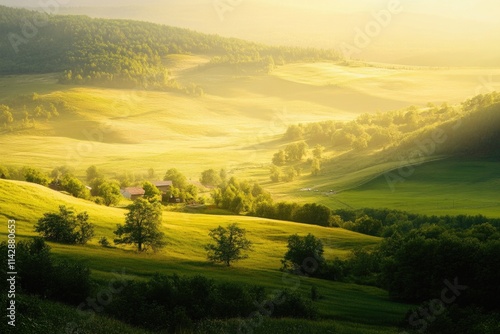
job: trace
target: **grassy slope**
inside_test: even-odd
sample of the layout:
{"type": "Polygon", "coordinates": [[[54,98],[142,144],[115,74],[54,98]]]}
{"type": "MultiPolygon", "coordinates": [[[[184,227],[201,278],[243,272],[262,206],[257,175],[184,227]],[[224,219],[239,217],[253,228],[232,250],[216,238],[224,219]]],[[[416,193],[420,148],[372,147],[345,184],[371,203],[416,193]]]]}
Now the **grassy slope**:
{"type": "Polygon", "coordinates": [[[224,167],[231,169],[243,166],[269,163],[272,153],[280,146],[275,140],[292,124],[330,119],[351,119],[361,113],[400,108],[413,104],[447,101],[456,102],[475,94],[477,78],[498,71],[479,69],[449,69],[443,70],[360,67],[348,67],[331,64],[292,64],[279,67],[271,76],[240,73],[230,68],[213,67],[205,68],[206,58],[198,56],[174,56],[165,60],[178,80],[186,84],[193,82],[204,88],[205,96],[197,98],[175,93],[147,92],[57,85],[55,76],[17,76],[0,78],[0,102],[16,94],[29,94],[37,91],[45,98],[57,98],[66,101],[76,111],[51,122],[38,122],[35,129],[0,135],[2,164],[22,166],[28,163],[46,169],[65,164],[75,167],[81,177],[88,166],[95,164],[111,175],[116,172],[117,162],[122,166],[121,170],[144,173],[150,167],[161,172],[172,166],[182,169],[188,176],[196,178],[205,167],[224,167]]]}
{"type": "MultiPolygon", "coordinates": [[[[334,171],[328,171],[317,177],[309,177],[305,180],[294,182],[290,184],[276,184],[271,187],[283,200],[297,200],[301,202],[317,202],[333,208],[388,208],[426,214],[444,215],[469,214],[481,214],[491,217],[500,217],[500,196],[497,190],[500,184],[499,159],[457,158],[449,158],[429,162],[415,166],[412,173],[391,187],[386,178],[386,174],[391,178],[395,176],[400,177],[399,171],[400,163],[382,164],[341,177],[337,176],[334,171]],[[318,192],[298,191],[304,187],[316,187],[318,192]],[[331,190],[346,190],[336,194],[327,193],[331,190]],[[345,189],[348,179],[354,187],[345,189]]],[[[404,169],[401,175],[409,174],[412,169],[404,169]]]]}
{"type": "MultiPolygon", "coordinates": [[[[132,277],[146,277],[156,272],[168,274],[201,274],[218,279],[265,286],[271,289],[297,288],[308,296],[312,284],[316,285],[323,298],[318,303],[321,314],[327,318],[360,323],[387,326],[394,325],[399,321],[406,310],[408,306],[389,301],[386,293],[380,289],[306,278],[293,280],[284,276],[277,270],[286,248],[286,237],[294,233],[301,235],[311,233],[322,239],[325,245],[327,258],[344,257],[352,247],[376,245],[380,239],[338,229],[330,229],[313,226],[246,217],[185,214],[166,211],[164,215],[163,227],[166,233],[169,244],[165,250],[157,254],[137,254],[131,249],[104,248],[97,245],[95,240],[85,247],[50,244],[57,257],[84,260],[92,269],[94,277],[104,282],[112,277],[112,271],[124,272],[132,277]],[[254,249],[249,259],[241,262],[230,268],[210,264],[206,262],[203,244],[209,242],[208,229],[224,224],[236,222],[248,230],[248,238],[254,242],[254,249]]],[[[13,218],[17,220],[17,233],[20,238],[32,236],[33,225],[44,212],[56,209],[57,205],[64,204],[74,207],[77,211],[86,210],[97,227],[97,237],[104,236],[111,238],[116,223],[122,223],[125,210],[118,208],[107,208],[61,194],[40,186],[14,181],[0,181],[0,219],[13,218]]],[[[5,229],[1,232],[5,237],[5,229]]]]}
{"type": "MultiPolygon", "coordinates": [[[[206,88],[207,94],[199,98],[169,93],[67,86],[57,85],[54,76],[21,76],[1,78],[0,103],[14,94],[28,94],[38,90],[45,98],[62,99],[76,110],[48,123],[38,122],[37,128],[0,135],[1,164],[19,166],[31,165],[49,170],[62,164],[74,167],[78,176],[83,177],[86,168],[94,163],[109,176],[126,172],[145,174],[148,168],[154,168],[159,179],[167,168],[177,167],[192,180],[197,180],[201,171],[207,168],[226,168],[232,175],[257,179],[278,199],[305,202],[318,201],[333,208],[386,207],[426,213],[481,213],[498,217],[498,209],[490,206],[498,197],[491,187],[470,187],[476,170],[470,170],[472,174],[463,173],[453,165],[441,165],[442,173],[455,175],[457,179],[450,185],[447,178],[436,178],[431,170],[417,180],[413,175],[392,194],[383,176],[368,189],[358,187],[387,171],[400,167],[400,161],[384,162],[376,154],[360,156],[351,152],[342,156],[342,164],[336,164],[337,157],[327,164],[323,174],[313,178],[308,175],[308,165],[304,163],[304,176],[295,182],[274,184],[269,182],[267,167],[273,153],[287,143],[279,140],[288,125],[300,122],[354,117],[356,113],[364,112],[363,103],[370,105],[372,99],[384,100],[385,107],[390,107],[398,98],[401,106],[410,104],[413,100],[381,83],[393,80],[405,82],[404,91],[422,91],[428,81],[436,80],[436,86],[448,88],[437,89],[435,97],[444,97],[453,101],[463,98],[460,94],[467,94],[463,87],[473,87],[475,75],[483,75],[484,69],[467,69],[445,70],[357,67],[347,67],[329,64],[293,64],[280,67],[270,76],[231,74],[231,69],[203,68],[207,58],[196,56],[181,56],[177,55],[165,60],[180,81],[195,82],[206,88]],[[343,190],[355,188],[338,196],[324,196],[322,192],[332,190],[343,190]],[[318,193],[297,191],[305,187],[317,189],[318,193]],[[472,198],[474,203],[465,206],[472,198]]],[[[485,170],[494,171],[497,166],[493,162],[485,164],[485,170]]],[[[416,171],[428,171],[422,165],[416,171]]]]}
{"type": "MultiPolygon", "coordinates": [[[[494,191],[498,183],[497,164],[483,161],[463,163],[443,161],[417,167],[416,172],[403,184],[397,184],[395,193],[390,192],[383,176],[364,183],[382,172],[397,167],[397,163],[376,166],[353,173],[327,173],[317,178],[305,176],[296,183],[269,185],[267,169],[262,167],[282,143],[277,140],[289,124],[330,119],[349,119],[361,113],[398,108],[429,101],[458,101],[475,93],[477,77],[484,75],[484,70],[448,70],[348,68],[329,64],[286,65],[269,76],[252,76],[194,67],[207,61],[202,58],[180,56],[169,59],[172,71],[179,81],[194,82],[203,86],[207,94],[199,99],[171,93],[133,91],[57,85],[54,76],[20,76],[0,78],[0,101],[13,95],[36,92],[63,99],[75,108],[75,112],[50,123],[38,123],[36,129],[0,136],[2,164],[22,166],[27,164],[47,169],[66,164],[74,167],[81,177],[89,165],[96,164],[109,175],[124,171],[144,172],[151,167],[160,172],[176,166],[194,180],[203,169],[226,167],[238,175],[258,178],[280,199],[308,202],[316,201],[333,207],[387,207],[429,213],[480,213],[498,217],[498,197],[494,191]],[[345,189],[362,185],[333,197],[317,192],[297,192],[302,187],[314,187],[320,190],[345,189]],[[83,130],[94,131],[94,141],[88,141],[83,130]],[[429,82],[437,83],[426,89],[429,82]]],[[[345,256],[355,245],[374,245],[378,239],[343,231],[246,217],[199,215],[165,212],[164,224],[170,244],[165,252],[155,255],[138,255],[130,250],[101,248],[94,242],[84,248],[52,244],[57,257],[78,258],[88,262],[96,279],[107,280],[113,270],[125,269],[132,277],[144,277],[154,272],[195,274],[201,273],[211,277],[259,284],[278,289],[289,287],[276,270],[285,248],[286,235],[312,232],[326,242],[326,257],[345,256]],[[202,244],[208,241],[208,228],[235,221],[247,229],[257,248],[250,258],[229,269],[206,264],[202,244]]],[[[340,333],[396,332],[394,328],[370,328],[348,322],[394,325],[408,307],[389,302],[385,293],[379,289],[308,279],[303,279],[299,288],[306,293],[314,283],[325,298],[318,302],[324,316],[343,320],[334,324],[340,333]]],[[[0,217],[18,219],[18,236],[23,237],[33,236],[32,226],[44,211],[55,210],[61,202],[98,217],[96,235],[111,238],[115,224],[123,222],[123,209],[101,207],[32,185],[14,182],[0,181],[0,217]]]]}

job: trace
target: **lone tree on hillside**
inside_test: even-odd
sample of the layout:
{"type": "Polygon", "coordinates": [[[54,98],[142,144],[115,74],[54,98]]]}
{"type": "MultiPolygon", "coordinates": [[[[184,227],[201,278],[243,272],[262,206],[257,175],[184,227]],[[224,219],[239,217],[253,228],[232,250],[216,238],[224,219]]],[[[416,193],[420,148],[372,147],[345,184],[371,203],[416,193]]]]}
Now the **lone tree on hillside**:
{"type": "Polygon", "coordinates": [[[248,258],[248,255],[242,253],[251,249],[252,243],[246,239],[246,230],[238,227],[237,223],[232,223],[226,228],[220,226],[217,228],[210,230],[209,236],[214,240],[214,243],[207,244],[205,248],[207,251],[207,258],[214,263],[223,263],[229,267],[232,262],[248,258]]]}
{"type": "Polygon", "coordinates": [[[323,255],[324,251],[322,241],[311,234],[304,237],[300,237],[296,233],[288,238],[288,243],[287,247],[288,249],[282,261],[282,266],[281,270],[291,272],[298,274],[305,274],[313,276],[324,266],[325,262],[323,255]]]}
{"type": "Polygon", "coordinates": [[[118,237],[114,239],[114,244],[136,244],[138,252],[147,251],[150,246],[155,251],[165,246],[164,233],[159,230],[160,228],[162,217],[162,213],[161,204],[157,202],[152,203],[145,199],[139,197],[133,204],[128,207],[129,211],[126,215],[126,220],[124,225],[118,224],[115,232],[113,233],[118,237]]]}
{"type": "Polygon", "coordinates": [[[35,231],[37,232],[47,240],[52,241],[70,244],[86,244],[94,235],[94,225],[88,222],[89,215],[85,212],[77,214],[72,209],[62,205],[63,206],[59,206],[59,213],[44,213],[44,217],[40,218],[35,226],[35,231]]]}

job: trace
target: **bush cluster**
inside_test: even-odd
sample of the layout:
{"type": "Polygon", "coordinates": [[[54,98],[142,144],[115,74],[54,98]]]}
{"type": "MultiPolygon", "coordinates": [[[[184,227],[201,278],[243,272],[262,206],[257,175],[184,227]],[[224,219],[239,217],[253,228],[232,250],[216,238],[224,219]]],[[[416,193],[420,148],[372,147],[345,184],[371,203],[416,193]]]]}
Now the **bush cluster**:
{"type": "MultiPolygon", "coordinates": [[[[266,298],[264,288],[229,282],[217,282],[204,276],[182,277],[176,275],[170,276],[157,274],[146,282],[135,281],[127,285],[107,309],[111,315],[129,324],[146,328],[152,330],[169,330],[192,329],[197,322],[207,319],[225,319],[241,317],[247,317],[257,310],[256,303],[262,302],[266,298]]],[[[280,304],[276,305],[270,316],[285,317],[313,318],[317,316],[317,312],[310,302],[298,294],[287,291],[283,291],[280,297],[280,304]]]]}
{"type": "MultiPolygon", "coordinates": [[[[92,286],[90,278],[90,270],[85,266],[77,262],[71,261],[58,261],[54,260],[50,253],[50,248],[42,238],[36,238],[26,241],[18,241],[16,249],[17,293],[31,294],[76,305],[85,300],[90,294],[92,286]]],[[[2,256],[2,265],[0,271],[2,291],[7,291],[7,258],[2,256]]],[[[4,242],[0,244],[0,253],[7,254],[7,243],[4,242]]]]}

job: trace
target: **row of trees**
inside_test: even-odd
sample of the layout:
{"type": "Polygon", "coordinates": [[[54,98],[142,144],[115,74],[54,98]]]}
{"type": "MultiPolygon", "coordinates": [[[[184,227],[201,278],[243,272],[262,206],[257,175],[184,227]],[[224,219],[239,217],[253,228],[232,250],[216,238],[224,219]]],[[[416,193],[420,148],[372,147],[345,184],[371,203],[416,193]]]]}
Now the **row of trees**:
{"type": "Polygon", "coordinates": [[[256,205],[254,209],[250,214],[258,217],[297,222],[328,227],[337,227],[331,210],[324,205],[313,203],[300,205],[296,203],[282,202],[275,203],[269,202],[261,202],[256,205]]]}
{"type": "Polygon", "coordinates": [[[16,106],[12,104],[0,104],[0,127],[4,130],[12,131],[16,129],[34,128],[37,121],[48,121],[54,118],[59,117],[61,109],[56,106],[53,102],[35,101],[29,104],[24,104],[20,106],[16,106]]]}
{"type": "MultiPolygon", "coordinates": [[[[282,202],[274,203],[270,193],[264,190],[258,183],[254,183],[247,181],[239,181],[232,176],[228,181],[224,181],[214,188],[211,193],[212,198],[216,206],[238,214],[245,213],[249,215],[266,218],[304,223],[324,226],[339,227],[339,219],[330,209],[325,206],[316,204],[315,203],[302,205],[295,203],[282,202]]],[[[214,170],[202,173],[202,179],[208,179],[207,175],[217,176],[214,170]]],[[[293,174],[297,173],[294,169],[293,174]]]]}
{"type": "Polygon", "coordinates": [[[96,203],[108,206],[117,205],[122,199],[122,195],[120,189],[135,184],[139,184],[146,192],[146,197],[153,197],[168,203],[170,198],[174,198],[178,199],[182,202],[193,201],[203,201],[198,195],[199,191],[198,187],[188,182],[187,178],[181,172],[174,168],[168,170],[163,177],[164,180],[172,181],[173,185],[167,193],[161,194],[157,188],[150,182],[143,178],[154,179],[155,175],[154,169],[150,169],[147,174],[140,176],[140,181],[133,175],[124,174],[115,179],[106,178],[102,172],[95,166],[90,166],[86,171],[85,183],[74,175],[74,171],[70,168],[66,166],[60,166],[55,168],[48,174],[38,169],[27,167],[19,169],[0,166],[0,178],[21,180],[46,186],[59,191],[64,191],[75,197],[94,201],[96,203]]]}
{"type": "Polygon", "coordinates": [[[464,230],[482,224],[489,223],[496,228],[500,227],[500,219],[496,218],[489,218],[482,215],[469,216],[471,215],[444,216],[415,214],[397,210],[383,209],[366,209],[353,210],[339,209],[332,211],[332,222],[334,222],[334,226],[340,227],[365,234],[384,237],[390,237],[395,234],[404,235],[415,229],[419,228],[426,224],[433,224],[457,230],[464,230]]]}

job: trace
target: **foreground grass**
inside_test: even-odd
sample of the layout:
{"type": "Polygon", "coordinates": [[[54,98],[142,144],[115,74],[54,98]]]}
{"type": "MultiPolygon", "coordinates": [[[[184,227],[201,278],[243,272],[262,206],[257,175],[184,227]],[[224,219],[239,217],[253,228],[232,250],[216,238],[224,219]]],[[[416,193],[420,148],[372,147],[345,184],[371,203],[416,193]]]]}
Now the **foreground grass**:
{"type": "Polygon", "coordinates": [[[100,333],[113,334],[143,334],[150,333],[143,330],[136,329],[119,321],[105,317],[100,314],[94,314],[93,316],[83,315],[74,307],[46,300],[42,300],[35,297],[16,294],[16,327],[8,326],[6,318],[0,323],[0,333],[33,334],[75,333],[84,334],[96,334],[100,333]]]}
{"type": "Polygon", "coordinates": [[[280,334],[368,334],[397,333],[397,328],[393,327],[377,326],[373,326],[340,321],[308,321],[296,319],[273,319],[269,318],[261,319],[243,319],[224,321],[207,321],[202,323],[199,330],[194,332],[201,334],[228,334],[239,333],[238,331],[241,327],[241,333],[267,334],[271,333],[280,334]]]}
{"type": "MultiPolygon", "coordinates": [[[[17,295],[17,315],[15,327],[7,326],[6,321],[0,322],[0,329],[2,333],[39,334],[68,333],[91,334],[149,334],[153,332],[132,327],[120,322],[97,313],[90,317],[84,314],[79,313],[75,307],[40,299],[31,296],[17,295]]],[[[244,333],[266,334],[270,333],[283,334],[369,334],[398,333],[395,327],[365,325],[343,321],[324,320],[320,321],[312,321],[297,319],[276,319],[264,317],[266,318],[254,318],[223,320],[207,320],[188,328],[180,328],[175,331],[176,334],[227,334],[244,333]]]]}

